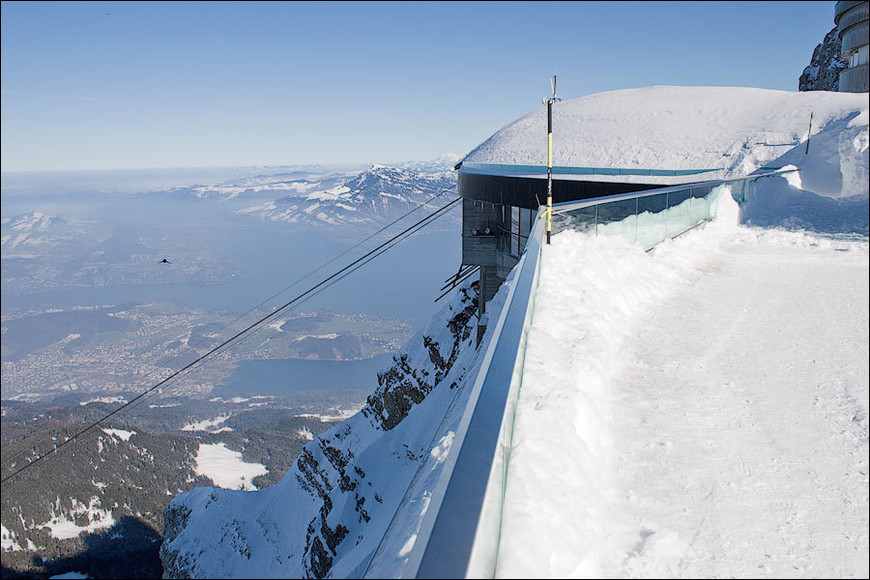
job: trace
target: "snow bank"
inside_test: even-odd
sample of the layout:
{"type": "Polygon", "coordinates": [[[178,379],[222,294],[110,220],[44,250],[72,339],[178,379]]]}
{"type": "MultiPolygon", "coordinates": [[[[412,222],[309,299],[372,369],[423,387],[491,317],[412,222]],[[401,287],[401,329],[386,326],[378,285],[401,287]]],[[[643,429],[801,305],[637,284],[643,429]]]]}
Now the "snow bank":
{"type": "Polygon", "coordinates": [[[103,428],[102,431],[108,435],[109,435],[123,441],[128,441],[137,432],[132,431],[110,428],[103,428]]]}
{"type": "Polygon", "coordinates": [[[868,243],[738,226],[736,205],[726,195],[720,219],[648,253],[616,236],[592,238],[570,230],[556,235],[544,253],[533,325],[530,331],[511,454],[498,565],[498,577],[868,577],[868,243]]]}
{"type": "Polygon", "coordinates": [[[0,539],[2,539],[2,544],[0,544],[0,548],[3,551],[20,551],[24,549],[17,543],[16,534],[12,531],[8,530],[4,525],[0,525],[0,539]]]}
{"type": "MultiPolygon", "coordinates": [[[[219,433],[227,431],[232,431],[233,429],[229,427],[218,427],[230,418],[231,414],[223,414],[215,418],[189,422],[180,429],[183,431],[203,431],[213,433],[219,433]]],[[[240,400],[230,400],[229,402],[233,403],[246,402],[240,400]]]]}

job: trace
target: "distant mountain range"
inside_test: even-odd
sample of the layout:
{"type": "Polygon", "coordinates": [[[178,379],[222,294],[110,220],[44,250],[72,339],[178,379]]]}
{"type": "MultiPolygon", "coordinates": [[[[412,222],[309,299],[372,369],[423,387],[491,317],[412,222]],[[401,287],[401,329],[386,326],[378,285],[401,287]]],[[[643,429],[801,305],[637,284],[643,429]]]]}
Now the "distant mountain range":
{"type": "MultiPolygon", "coordinates": [[[[332,227],[329,236],[359,238],[361,233],[353,226],[361,226],[367,231],[398,218],[438,194],[442,196],[409,218],[419,219],[456,197],[455,155],[430,162],[408,162],[403,167],[373,166],[364,171],[336,171],[287,168],[276,173],[246,176],[215,184],[190,185],[119,195],[92,195],[79,206],[99,208],[101,213],[85,219],[39,211],[7,216],[2,218],[3,291],[30,292],[53,288],[179,282],[213,284],[241,277],[239,265],[231,264],[213,243],[203,243],[213,232],[218,219],[253,219],[272,222],[282,229],[298,231],[303,227],[332,227]],[[162,267],[156,263],[167,256],[175,256],[173,268],[162,267]]],[[[456,227],[461,214],[452,211],[428,229],[456,227]]]]}
{"type": "Polygon", "coordinates": [[[446,195],[430,209],[443,205],[445,199],[455,195],[456,178],[452,170],[458,156],[446,156],[434,162],[409,162],[395,166],[375,165],[362,172],[333,172],[293,171],[242,178],[216,184],[178,187],[158,192],[163,195],[191,197],[196,199],[232,202],[246,206],[236,210],[238,214],[251,216],[266,220],[291,224],[322,226],[373,224],[392,220],[440,193],[446,195]]]}
{"type": "Polygon", "coordinates": [[[62,251],[69,257],[75,256],[75,247],[83,241],[95,238],[104,239],[109,237],[108,228],[92,220],[83,220],[51,215],[41,212],[32,212],[22,215],[2,218],[2,236],[0,240],[4,259],[29,258],[34,254],[44,252],[48,249],[53,252],[62,251]]]}
{"type": "Polygon", "coordinates": [[[429,173],[383,166],[374,166],[368,170],[353,176],[342,178],[331,176],[319,182],[303,181],[283,182],[284,186],[295,189],[294,193],[278,199],[244,209],[240,213],[280,222],[320,225],[346,225],[375,223],[396,218],[442,192],[447,195],[430,208],[434,209],[444,204],[443,200],[455,197],[456,177],[447,172],[429,173]]]}

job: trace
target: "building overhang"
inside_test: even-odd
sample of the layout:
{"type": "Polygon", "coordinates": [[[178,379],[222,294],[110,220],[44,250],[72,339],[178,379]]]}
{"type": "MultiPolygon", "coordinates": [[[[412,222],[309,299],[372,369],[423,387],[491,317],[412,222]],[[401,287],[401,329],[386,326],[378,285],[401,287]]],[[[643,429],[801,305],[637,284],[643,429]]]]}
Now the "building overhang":
{"type": "MultiPolygon", "coordinates": [[[[695,183],[719,171],[718,169],[682,169],[674,170],[630,168],[559,167],[552,169],[552,191],[554,204],[671,186],[695,183]]],[[[458,177],[458,191],[463,198],[509,206],[534,209],[546,204],[547,194],[547,166],[470,163],[461,163],[457,165],[458,177]]]]}

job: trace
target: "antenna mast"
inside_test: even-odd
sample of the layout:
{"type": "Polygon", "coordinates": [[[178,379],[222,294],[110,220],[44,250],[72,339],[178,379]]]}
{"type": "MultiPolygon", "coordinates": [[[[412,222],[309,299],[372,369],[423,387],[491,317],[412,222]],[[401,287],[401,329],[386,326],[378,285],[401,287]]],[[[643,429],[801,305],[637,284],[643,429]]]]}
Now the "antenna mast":
{"type": "Polygon", "coordinates": [[[561,100],[556,93],[556,74],[551,78],[552,96],[541,99],[547,106],[547,201],[546,224],[546,242],[549,246],[551,238],[552,206],[552,107],[554,103],[561,100]]]}

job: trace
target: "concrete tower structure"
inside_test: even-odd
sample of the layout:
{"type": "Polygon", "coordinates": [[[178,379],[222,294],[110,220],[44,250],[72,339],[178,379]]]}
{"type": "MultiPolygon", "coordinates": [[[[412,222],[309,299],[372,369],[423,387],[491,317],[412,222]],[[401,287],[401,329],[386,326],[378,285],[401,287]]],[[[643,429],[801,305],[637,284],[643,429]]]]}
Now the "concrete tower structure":
{"type": "Polygon", "coordinates": [[[868,74],[870,58],[870,5],[868,1],[845,0],[836,2],[835,11],[835,22],[842,45],[841,51],[842,59],[848,63],[848,67],[839,74],[839,92],[868,92],[870,88],[870,78],[868,74]]]}

